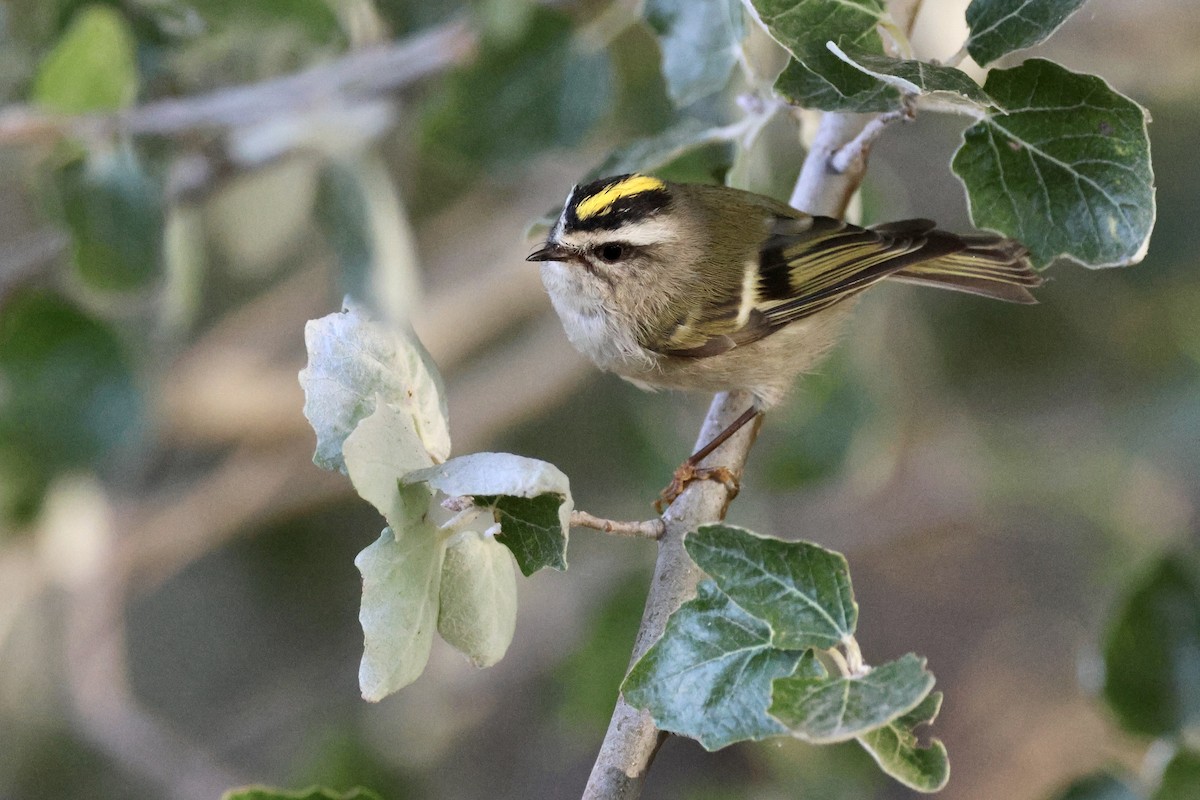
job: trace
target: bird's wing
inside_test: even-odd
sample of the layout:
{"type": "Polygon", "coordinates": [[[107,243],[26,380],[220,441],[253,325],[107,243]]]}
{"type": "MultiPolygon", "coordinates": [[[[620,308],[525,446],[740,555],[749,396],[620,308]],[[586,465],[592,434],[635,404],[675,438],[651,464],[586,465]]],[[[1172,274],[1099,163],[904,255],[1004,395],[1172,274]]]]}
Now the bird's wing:
{"type": "Polygon", "coordinates": [[[911,220],[869,230],[827,217],[791,216],[776,215],[771,218],[767,235],[758,249],[757,262],[748,263],[746,279],[742,282],[741,295],[695,310],[678,324],[660,351],[672,356],[700,358],[715,355],[762,338],[788,324],[818,312],[852,296],[903,268],[964,248],[949,237],[934,242],[926,236],[935,226],[929,220],[911,220]]]}

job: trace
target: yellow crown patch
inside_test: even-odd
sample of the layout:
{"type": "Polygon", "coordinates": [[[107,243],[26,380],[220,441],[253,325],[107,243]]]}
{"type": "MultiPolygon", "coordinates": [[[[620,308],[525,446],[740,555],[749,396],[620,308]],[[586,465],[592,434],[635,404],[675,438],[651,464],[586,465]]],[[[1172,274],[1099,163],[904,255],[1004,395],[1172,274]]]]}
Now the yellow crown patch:
{"type": "Polygon", "coordinates": [[[575,217],[581,221],[607,213],[617,201],[623,198],[656,190],[663,190],[667,187],[663,181],[646,175],[634,174],[621,181],[605,188],[579,202],[575,209],[575,217]]]}

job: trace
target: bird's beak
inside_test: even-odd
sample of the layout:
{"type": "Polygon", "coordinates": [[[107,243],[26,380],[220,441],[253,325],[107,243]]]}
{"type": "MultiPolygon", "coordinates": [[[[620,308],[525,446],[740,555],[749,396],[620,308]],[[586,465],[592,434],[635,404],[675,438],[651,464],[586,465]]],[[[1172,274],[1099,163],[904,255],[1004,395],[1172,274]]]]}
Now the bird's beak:
{"type": "Polygon", "coordinates": [[[526,261],[560,261],[568,259],[572,254],[568,249],[557,243],[547,242],[544,246],[527,256],[526,261]]]}

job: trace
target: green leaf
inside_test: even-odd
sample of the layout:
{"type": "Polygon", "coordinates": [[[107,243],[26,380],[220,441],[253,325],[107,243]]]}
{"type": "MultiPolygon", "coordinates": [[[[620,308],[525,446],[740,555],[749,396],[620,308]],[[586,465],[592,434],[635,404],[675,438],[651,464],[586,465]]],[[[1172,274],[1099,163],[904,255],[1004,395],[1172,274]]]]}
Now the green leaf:
{"type": "Polygon", "coordinates": [[[947,783],[949,776],[949,763],[945,747],[939,739],[933,739],[927,747],[920,747],[914,728],[933,723],[941,709],[942,693],[932,692],[912,711],[886,725],[859,737],[858,741],[875,760],[883,771],[906,786],[917,791],[928,793],[940,791],[947,783]]]}
{"type": "Polygon", "coordinates": [[[546,462],[505,453],[477,453],[452,459],[444,464],[411,473],[404,479],[406,483],[424,482],[451,497],[472,496],[477,506],[490,508],[501,529],[498,540],[511,550],[523,574],[528,576],[546,566],[565,571],[569,525],[573,503],[567,477],[554,466],[546,462]]]}
{"type": "Polygon", "coordinates": [[[1011,70],[991,70],[983,88],[998,108],[967,129],[951,166],[967,189],[974,225],[999,231],[1028,245],[1035,263],[1044,266],[1063,254],[1091,268],[1133,264],[1144,258],[1155,217],[1154,190],[1145,110],[1096,77],[1073,73],[1052,62],[1032,59],[1011,70]]]}
{"type": "Polygon", "coordinates": [[[846,63],[868,75],[908,95],[938,94],[953,102],[963,102],[972,106],[990,107],[991,101],[975,81],[959,69],[917,60],[895,58],[884,55],[869,53],[845,52],[831,45],[831,52],[846,63]]]}
{"type": "Polygon", "coordinates": [[[427,663],[437,622],[441,569],[445,551],[444,544],[432,524],[425,523],[400,530],[385,528],[379,539],[356,556],[355,565],[362,575],[363,587],[359,619],[364,632],[364,651],[359,672],[360,689],[365,700],[376,702],[417,679],[427,663]]]}
{"type": "Polygon", "coordinates": [[[526,28],[519,36],[486,36],[473,63],[448,75],[443,89],[435,93],[423,117],[420,139],[426,157],[461,178],[480,168],[498,164],[507,166],[549,147],[577,145],[606,110],[611,92],[611,69],[605,51],[581,52],[572,47],[572,25],[568,15],[540,6],[529,11],[526,28]]]}
{"type": "Polygon", "coordinates": [[[18,290],[5,299],[0,317],[0,515],[25,522],[38,511],[45,488],[56,474],[65,470],[102,468],[116,449],[135,440],[142,420],[143,402],[129,359],[113,330],[56,295],[38,291],[18,290]]]}
{"type": "Polygon", "coordinates": [[[59,172],[58,181],[64,218],[72,236],[72,261],[81,278],[94,288],[105,290],[125,290],[145,285],[160,274],[163,254],[163,203],[159,186],[142,168],[132,151],[125,147],[113,152],[97,154],[84,161],[75,161],[59,172]]]}
{"type": "Polygon", "coordinates": [[[309,364],[298,375],[305,394],[304,414],[318,435],[314,463],[326,469],[346,471],[342,453],[343,443],[359,422],[375,410],[377,399],[404,409],[412,416],[415,430],[434,461],[444,460],[449,454],[450,444],[445,398],[440,375],[423,347],[413,333],[399,331],[368,319],[356,308],[348,307],[342,311],[307,323],[304,331],[309,364]]]}
{"type": "Polygon", "coordinates": [[[668,620],[664,634],[631,669],[622,687],[625,700],[635,707],[647,710],[659,728],[698,740],[707,750],[716,750],[738,741],[755,740],[787,732],[780,724],[766,715],[772,680],[798,672],[815,680],[824,676],[824,669],[809,652],[773,648],[770,627],[734,604],[712,581],[703,581],[698,588],[697,597],[684,603],[668,620]]]}
{"type": "Polygon", "coordinates": [[[468,530],[457,534],[448,541],[441,580],[438,620],[438,631],[446,641],[466,656],[478,668],[490,667],[504,656],[514,636],[517,606],[517,588],[512,554],[491,536],[468,530]]]}
{"type": "Polygon", "coordinates": [[[343,793],[320,787],[311,787],[302,790],[290,791],[255,785],[229,790],[222,795],[222,800],[383,800],[374,792],[358,786],[343,793]]]}
{"type": "Polygon", "coordinates": [[[376,397],[375,410],[370,416],[360,422],[344,443],[342,451],[347,472],[358,494],[377,508],[393,528],[405,530],[419,524],[429,511],[432,493],[426,486],[402,486],[400,480],[412,471],[430,466],[433,462],[415,430],[412,415],[402,408],[381,402],[376,397]]]}
{"type": "Polygon", "coordinates": [[[637,172],[653,172],[698,149],[730,140],[729,129],[724,127],[712,127],[692,118],[686,118],[659,134],[634,141],[612,152],[601,165],[584,177],[582,182],[605,176],[637,172]]]}
{"type": "Polygon", "coordinates": [[[763,536],[730,525],[716,524],[701,527],[685,537],[685,547],[691,557],[735,603],[772,627],[772,645],[785,649],[832,648],[852,637],[858,616],[844,556],[805,542],[790,542],[763,536]]]}
{"type": "Polygon", "coordinates": [[[138,76],[135,52],[136,41],[128,24],[118,9],[105,5],[92,5],[80,10],[55,46],[42,61],[35,76],[30,96],[33,102],[55,111],[71,114],[117,110],[132,105],[138,91],[138,76]]]}
{"type": "Polygon", "coordinates": [[[1157,791],[1152,795],[1151,800],[1194,800],[1200,796],[1200,753],[1189,750],[1180,750],[1167,765],[1157,791]]]}
{"type": "Polygon", "coordinates": [[[1194,735],[1200,728],[1200,570],[1194,557],[1168,555],[1157,562],[1146,576],[1134,586],[1124,601],[1107,636],[1104,650],[1105,666],[1104,696],[1126,731],[1153,736],[1170,736],[1189,731],[1194,735]]]}
{"type": "Polygon", "coordinates": [[[1077,780],[1056,796],[1054,800],[1140,800],[1139,794],[1135,792],[1124,783],[1111,775],[1103,774],[1097,774],[1077,780]]]}
{"type": "Polygon", "coordinates": [[[896,720],[916,708],[932,689],[935,677],[924,669],[924,659],[910,653],[897,660],[874,668],[863,676],[821,678],[797,676],[774,680],[769,714],[780,721],[795,738],[816,744],[834,743],[861,736],[896,720]]]}
{"type": "Polygon", "coordinates": [[[966,11],[966,20],[971,32],[966,45],[968,52],[979,65],[984,66],[1008,53],[1035,45],[1045,40],[1072,14],[1082,6],[1085,0],[972,0],[966,11]]]}
{"type": "Polygon", "coordinates": [[[883,55],[882,40],[876,27],[887,13],[881,0],[753,0],[753,5],[772,36],[794,57],[777,80],[775,89],[793,103],[813,109],[861,112],[887,110],[899,106],[901,96],[897,90],[850,66],[829,51],[826,45],[832,40],[842,51],[883,55]]]}
{"type": "Polygon", "coordinates": [[[745,34],[741,3],[737,0],[648,0],[644,11],[647,21],[658,36],[662,53],[662,69],[669,95],[677,106],[686,106],[723,88],[738,60],[738,52],[745,34]]]}

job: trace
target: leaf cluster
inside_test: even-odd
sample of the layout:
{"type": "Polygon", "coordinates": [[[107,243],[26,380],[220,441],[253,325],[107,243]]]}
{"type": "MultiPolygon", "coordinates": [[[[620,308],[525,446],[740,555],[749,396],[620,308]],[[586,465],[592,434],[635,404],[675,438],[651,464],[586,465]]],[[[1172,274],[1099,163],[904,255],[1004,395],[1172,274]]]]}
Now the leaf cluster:
{"type": "Polygon", "coordinates": [[[375,702],[413,681],[425,670],[435,631],[479,668],[493,665],[504,655],[513,637],[517,602],[514,563],[527,576],[546,566],[563,570],[572,502],[568,478],[548,463],[504,453],[478,453],[450,459],[450,435],[441,376],[414,335],[372,321],[355,307],[308,323],[305,338],[310,361],[299,377],[306,394],[305,413],[317,434],[315,464],[348,474],[358,494],[375,506],[388,522],[379,539],[360,553],[355,562],[364,579],[360,619],[366,640],[359,676],[364,697],[375,702]]]}
{"type": "Polygon", "coordinates": [[[631,669],[621,690],[630,704],[648,711],[659,728],[696,739],[710,751],[741,741],[788,735],[815,745],[857,740],[887,773],[914,790],[928,792],[940,790],[949,778],[946,748],[936,739],[922,746],[915,730],[935,721],[942,700],[922,659],[912,654],[872,668],[863,664],[854,635],[858,616],[845,557],[811,543],[783,541],[719,523],[700,527],[684,539],[688,554],[710,577],[669,619],[664,634],[631,669]]]}

